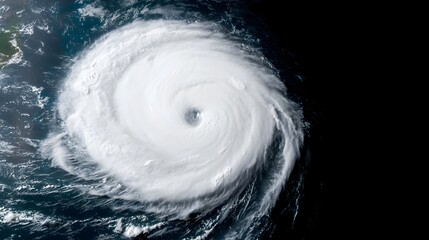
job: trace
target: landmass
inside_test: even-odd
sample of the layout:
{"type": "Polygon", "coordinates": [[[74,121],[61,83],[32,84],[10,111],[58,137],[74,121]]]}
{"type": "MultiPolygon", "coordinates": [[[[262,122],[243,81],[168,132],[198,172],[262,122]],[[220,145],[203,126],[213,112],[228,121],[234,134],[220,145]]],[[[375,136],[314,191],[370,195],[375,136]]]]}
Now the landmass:
{"type": "Polygon", "coordinates": [[[0,32],[0,68],[1,68],[12,58],[14,54],[16,54],[19,50],[18,48],[14,46],[12,41],[15,39],[14,33],[11,31],[3,31],[5,32],[0,32]]]}

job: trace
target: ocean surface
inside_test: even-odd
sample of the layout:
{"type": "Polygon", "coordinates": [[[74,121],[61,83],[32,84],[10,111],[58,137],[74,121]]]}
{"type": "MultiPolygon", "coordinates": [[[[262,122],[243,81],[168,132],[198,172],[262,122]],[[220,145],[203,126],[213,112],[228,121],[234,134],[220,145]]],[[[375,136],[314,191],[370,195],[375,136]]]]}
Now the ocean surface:
{"type": "MultiPolygon", "coordinates": [[[[301,86],[306,77],[296,71],[293,55],[279,45],[266,22],[253,11],[245,1],[153,1],[124,0],[118,1],[106,1],[68,0],[54,1],[0,0],[0,239],[131,239],[272,239],[303,239],[311,225],[314,201],[305,196],[314,196],[312,186],[305,188],[306,167],[311,163],[311,150],[307,142],[315,116],[307,118],[313,110],[306,107],[301,86]],[[222,202],[206,211],[196,211],[180,218],[148,210],[148,202],[122,196],[114,192],[126,187],[108,177],[85,177],[67,169],[46,152],[43,146],[51,144],[52,136],[63,131],[64,121],[58,111],[59,99],[64,90],[64,84],[72,68],[85,52],[101,37],[119,28],[138,21],[142,24],[156,20],[167,21],[178,21],[189,24],[204,22],[213,23],[232,41],[241,45],[245,51],[263,56],[262,62],[271,69],[289,89],[288,98],[304,111],[302,123],[304,138],[294,165],[269,211],[257,218],[254,212],[265,193],[260,188],[268,187],[270,178],[274,178],[270,169],[278,167],[275,162],[268,162],[252,179],[249,186],[230,199],[232,203],[222,202]]],[[[283,143],[281,135],[276,132],[265,155],[274,159],[283,143]]],[[[86,165],[71,163],[73,167],[97,170],[97,161],[86,165]]],[[[154,204],[152,208],[161,208],[166,206],[154,204]]],[[[192,118],[198,117],[198,112],[194,111],[192,118]]],[[[69,147],[70,155],[76,149],[69,147]]]]}

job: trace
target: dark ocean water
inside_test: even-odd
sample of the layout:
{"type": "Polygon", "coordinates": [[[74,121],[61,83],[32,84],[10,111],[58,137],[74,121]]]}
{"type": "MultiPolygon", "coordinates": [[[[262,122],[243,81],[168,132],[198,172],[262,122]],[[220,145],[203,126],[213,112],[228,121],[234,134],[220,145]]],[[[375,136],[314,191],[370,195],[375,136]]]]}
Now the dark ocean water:
{"type": "MultiPolygon", "coordinates": [[[[302,153],[271,214],[259,221],[254,230],[245,234],[243,239],[301,239],[312,234],[319,197],[320,177],[313,172],[320,162],[312,163],[312,146],[321,132],[317,132],[319,106],[311,98],[311,92],[306,92],[304,83],[306,77],[299,63],[301,53],[306,53],[297,44],[295,36],[289,42],[284,31],[292,35],[303,33],[293,28],[293,24],[273,25],[272,21],[280,19],[269,17],[269,7],[256,1],[180,1],[136,1],[132,0],[110,1],[63,0],[59,1],[32,1],[0,0],[0,29],[6,34],[1,39],[4,50],[8,47],[8,56],[3,56],[0,77],[0,239],[127,239],[142,231],[148,233],[149,239],[198,239],[198,235],[210,239],[225,239],[231,227],[239,229],[235,221],[242,212],[241,205],[236,206],[222,223],[218,225],[207,235],[208,228],[216,219],[216,210],[204,216],[196,215],[184,220],[159,220],[155,214],[146,212],[139,208],[140,203],[91,194],[87,187],[91,185],[91,181],[81,179],[52,164],[51,160],[42,156],[40,148],[41,144],[60,123],[57,116],[56,103],[62,83],[76,57],[102,35],[136,20],[154,20],[158,19],[179,20],[190,22],[201,21],[214,22],[222,26],[231,37],[260,50],[278,71],[289,90],[290,98],[302,104],[308,126],[302,153]],[[287,50],[288,43],[292,50],[287,50]]],[[[283,12],[277,9],[272,14],[279,14],[283,12]]],[[[285,13],[292,11],[285,8],[285,13]]]]}

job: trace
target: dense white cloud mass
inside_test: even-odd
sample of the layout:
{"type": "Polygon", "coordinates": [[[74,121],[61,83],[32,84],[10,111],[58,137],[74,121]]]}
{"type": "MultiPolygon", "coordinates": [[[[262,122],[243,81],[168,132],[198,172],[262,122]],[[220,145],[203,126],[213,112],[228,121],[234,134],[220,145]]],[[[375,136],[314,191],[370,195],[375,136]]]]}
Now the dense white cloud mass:
{"type": "Polygon", "coordinates": [[[132,23],[109,33],[97,41],[77,59],[65,81],[58,103],[59,115],[63,122],[63,128],[47,140],[45,146],[55,163],[71,173],[87,178],[109,178],[121,184],[121,190],[107,189],[104,194],[150,203],[150,210],[186,216],[190,213],[216,207],[240,193],[256,175],[266,161],[278,161],[267,182],[260,201],[259,213],[264,214],[275,202],[299,152],[303,136],[300,124],[300,113],[292,102],[287,99],[284,85],[258,52],[250,53],[240,44],[228,38],[216,25],[208,23],[190,23],[163,20],[132,23]],[[280,136],[281,144],[276,157],[267,158],[267,150],[276,135],[280,136]],[[88,171],[82,162],[95,165],[97,170],[88,171]]]}

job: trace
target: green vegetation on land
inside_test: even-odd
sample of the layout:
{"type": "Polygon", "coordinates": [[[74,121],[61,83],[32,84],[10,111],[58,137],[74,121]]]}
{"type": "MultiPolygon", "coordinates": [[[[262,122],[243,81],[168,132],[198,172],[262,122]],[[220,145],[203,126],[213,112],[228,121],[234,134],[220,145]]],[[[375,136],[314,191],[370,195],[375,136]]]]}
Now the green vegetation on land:
{"type": "Polygon", "coordinates": [[[12,45],[11,40],[15,37],[13,33],[11,32],[0,32],[0,67],[1,67],[15,54],[19,51],[17,48],[12,45]]]}

